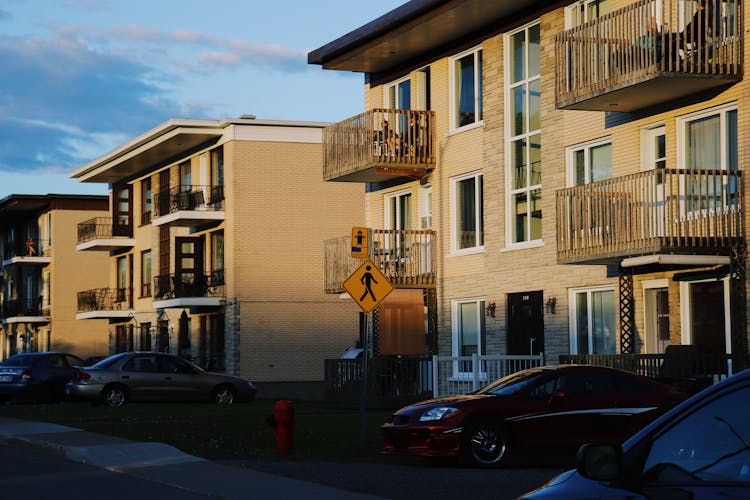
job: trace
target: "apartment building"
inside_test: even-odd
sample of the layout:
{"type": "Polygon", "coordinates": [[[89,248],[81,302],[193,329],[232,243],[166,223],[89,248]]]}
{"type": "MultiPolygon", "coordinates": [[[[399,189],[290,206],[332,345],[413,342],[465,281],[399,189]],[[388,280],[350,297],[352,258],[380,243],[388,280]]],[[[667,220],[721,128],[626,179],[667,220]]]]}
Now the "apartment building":
{"type": "MultiPolygon", "coordinates": [[[[364,73],[365,111],[325,129],[325,179],[343,187],[352,182],[366,185],[364,223],[373,228],[433,233],[436,339],[425,338],[424,351],[447,355],[544,353],[551,363],[564,354],[661,354],[669,345],[688,344],[703,352],[730,353],[736,368],[746,366],[748,347],[744,233],[746,208],[744,167],[750,150],[744,140],[750,109],[743,74],[744,35],[750,26],[741,1],[625,0],[534,1],[414,0],[308,54],[308,62],[332,70],[364,73]]],[[[395,262],[414,260],[405,252],[395,262]]]]}
{"type": "Polygon", "coordinates": [[[79,223],[93,217],[107,215],[109,206],[107,196],[81,195],[26,195],[14,194],[0,200],[0,297],[1,322],[0,329],[0,360],[19,352],[44,351],[52,350],[71,353],[83,357],[107,353],[107,321],[100,320],[82,324],[76,321],[76,293],[78,289],[104,286],[108,259],[100,255],[79,256],[76,250],[76,230],[79,223]]]}
{"type": "Polygon", "coordinates": [[[107,319],[110,325],[110,351],[153,350],[176,353],[210,369],[241,375],[258,383],[267,397],[277,388],[289,396],[296,387],[309,395],[322,388],[324,359],[337,356],[357,341],[359,329],[355,304],[324,293],[323,274],[318,263],[323,260],[323,241],[362,224],[362,212],[351,208],[360,204],[364,190],[360,184],[342,190],[322,179],[322,123],[260,120],[249,114],[237,119],[217,120],[171,119],[70,174],[80,181],[110,183],[111,213],[79,224],[77,248],[80,254],[99,253],[108,257],[108,286],[79,292],[77,317],[82,320],[107,319]]]}

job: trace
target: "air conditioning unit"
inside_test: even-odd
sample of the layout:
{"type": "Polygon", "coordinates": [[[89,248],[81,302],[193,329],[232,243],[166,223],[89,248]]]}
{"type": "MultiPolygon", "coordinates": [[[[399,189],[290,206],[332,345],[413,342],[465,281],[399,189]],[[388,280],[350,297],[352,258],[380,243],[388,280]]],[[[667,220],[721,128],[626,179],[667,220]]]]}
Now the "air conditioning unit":
{"type": "Polygon", "coordinates": [[[423,229],[431,229],[432,227],[432,217],[430,216],[423,216],[422,218],[421,216],[420,228],[423,229]]]}

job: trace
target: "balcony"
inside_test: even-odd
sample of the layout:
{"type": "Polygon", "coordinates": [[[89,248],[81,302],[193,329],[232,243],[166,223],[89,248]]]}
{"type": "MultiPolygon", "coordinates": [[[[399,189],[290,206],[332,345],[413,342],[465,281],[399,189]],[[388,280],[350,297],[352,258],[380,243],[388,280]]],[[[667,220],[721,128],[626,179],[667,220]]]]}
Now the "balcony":
{"type": "Polygon", "coordinates": [[[153,309],[192,307],[216,307],[223,306],[225,301],[224,270],[218,270],[208,274],[183,273],[158,276],[154,277],[153,309]]]}
{"type": "Polygon", "coordinates": [[[433,111],[374,109],[325,128],[323,134],[324,158],[324,180],[331,181],[373,183],[402,178],[421,178],[435,167],[435,116],[433,111]]]}
{"type": "Polygon", "coordinates": [[[680,169],[657,169],[556,191],[557,257],[559,263],[592,264],[616,264],[624,258],[660,254],[729,256],[732,249],[743,242],[742,209],[744,202],[742,171],[680,169]]]}
{"type": "Polygon", "coordinates": [[[3,322],[8,324],[13,323],[49,323],[50,319],[49,308],[43,309],[42,299],[32,300],[20,300],[14,299],[3,302],[1,311],[3,322]]]}
{"type": "MultiPolygon", "coordinates": [[[[437,249],[436,232],[429,230],[395,230],[373,229],[370,258],[396,288],[436,288],[437,249]]],[[[351,257],[351,236],[329,239],[325,243],[325,293],[343,293],[342,283],[362,264],[362,259],[351,257]]]]}
{"type": "Polygon", "coordinates": [[[132,233],[129,226],[123,226],[115,224],[113,218],[101,217],[97,217],[78,224],[78,236],[76,250],[81,251],[108,251],[131,248],[135,245],[135,241],[132,237],[132,233]]]}
{"type": "Polygon", "coordinates": [[[128,288],[98,288],[77,293],[77,310],[76,319],[107,319],[128,318],[133,315],[133,306],[132,291],[128,288]]]}
{"type": "Polygon", "coordinates": [[[559,34],[555,41],[555,80],[557,109],[629,112],[735,83],[742,79],[742,9],[739,0],[718,1],[721,11],[716,20],[701,16],[697,30],[692,24],[695,3],[681,0],[642,0],[559,34]]]}
{"type": "Polygon", "coordinates": [[[224,204],[224,193],[223,186],[196,186],[179,186],[156,194],[153,199],[153,219],[151,223],[155,226],[194,227],[206,224],[217,224],[225,219],[224,204]]]}
{"type": "Polygon", "coordinates": [[[44,240],[37,237],[25,237],[13,242],[6,242],[3,248],[3,254],[2,267],[9,267],[15,265],[24,265],[45,267],[52,261],[50,244],[48,240],[44,240]]]}

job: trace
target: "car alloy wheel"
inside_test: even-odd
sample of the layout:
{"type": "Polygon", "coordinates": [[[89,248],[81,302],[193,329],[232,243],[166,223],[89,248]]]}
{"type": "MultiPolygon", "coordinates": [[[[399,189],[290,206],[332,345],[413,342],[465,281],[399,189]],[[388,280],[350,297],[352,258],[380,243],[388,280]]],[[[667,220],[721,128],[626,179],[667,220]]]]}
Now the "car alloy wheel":
{"type": "Polygon", "coordinates": [[[107,406],[113,408],[117,407],[121,407],[125,405],[127,401],[127,395],[123,387],[112,387],[105,390],[104,395],[104,401],[107,406]]]}
{"type": "Polygon", "coordinates": [[[219,405],[230,405],[234,402],[235,396],[234,391],[231,387],[225,386],[217,389],[214,394],[214,398],[215,402],[219,405]]]}
{"type": "Polygon", "coordinates": [[[464,436],[464,453],[466,457],[471,463],[481,466],[492,466],[499,465],[507,455],[507,440],[506,435],[501,426],[493,422],[482,420],[469,425],[466,430],[464,436]]]}

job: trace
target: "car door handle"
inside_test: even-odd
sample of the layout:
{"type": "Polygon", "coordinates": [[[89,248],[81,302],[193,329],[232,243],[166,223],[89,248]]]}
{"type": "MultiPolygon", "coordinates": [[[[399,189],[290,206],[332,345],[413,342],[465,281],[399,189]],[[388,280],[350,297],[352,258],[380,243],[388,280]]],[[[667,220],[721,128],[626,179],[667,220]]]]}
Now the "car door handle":
{"type": "Polygon", "coordinates": [[[125,376],[120,377],[123,379],[129,379],[129,376],[123,375],[125,376]]]}

